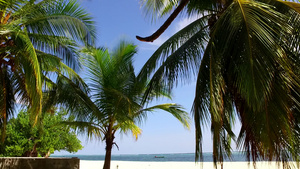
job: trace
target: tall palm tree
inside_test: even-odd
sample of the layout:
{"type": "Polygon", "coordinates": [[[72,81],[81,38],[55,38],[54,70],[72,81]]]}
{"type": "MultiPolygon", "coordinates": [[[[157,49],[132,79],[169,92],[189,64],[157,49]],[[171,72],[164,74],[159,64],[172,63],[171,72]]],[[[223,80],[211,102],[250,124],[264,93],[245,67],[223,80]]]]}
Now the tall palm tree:
{"type": "Polygon", "coordinates": [[[186,12],[189,16],[196,15],[197,19],[175,34],[159,47],[141,70],[141,77],[146,77],[154,74],[150,84],[150,89],[165,83],[170,91],[180,78],[187,80],[193,75],[197,75],[196,92],[193,107],[193,112],[196,128],[196,157],[202,159],[202,133],[201,126],[210,121],[213,140],[213,154],[214,162],[222,162],[225,156],[230,157],[231,150],[230,141],[236,137],[231,129],[237,115],[242,126],[236,140],[238,147],[246,152],[248,159],[252,158],[254,162],[258,159],[284,161],[291,160],[299,160],[300,116],[299,110],[300,106],[299,65],[299,32],[300,16],[299,3],[277,0],[206,0],[202,1],[194,0],[143,0],[147,13],[155,14],[159,17],[172,12],[168,19],[153,35],[144,38],[137,36],[139,40],[151,42],[163,33],[180,12],[186,12]]]}
{"type": "Polygon", "coordinates": [[[3,135],[7,120],[13,114],[14,106],[17,102],[29,106],[29,111],[36,120],[42,109],[42,90],[47,88],[51,80],[56,77],[51,72],[59,74],[65,74],[63,72],[76,73],[69,68],[79,69],[78,58],[78,52],[75,51],[79,44],[93,44],[95,34],[93,23],[90,16],[74,1],[54,0],[0,0],[0,7],[0,80],[0,123],[3,135]]]}
{"type": "MultiPolygon", "coordinates": [[[[113,51],[103,48],[85,50],[86,56],[85,64],[87,65],[88,77],[89,77],[90,97],[82,98],[85,102],[93,103],[93,105],[83,104],[75,100],[77,106],[72,109],[72,114],[76,114],[76,122],[66,122],[65,124],[76,126],[79,131],[87,133],[89,137],[95,136],[101,138],[106,144],[106,154],[103,169],[110,169],[111,151],[114,144],[115,133],[117,132],[126,133],[131,132],[136,139],[141,132],[141,129],[136,125],[139,123],[147,116],[146,112],[151,112],[157,109],[160,109],[170,113],[182,123],[185,127],[189,127],[188,123],[189,119],[188,114],[179,105],[172,103],[161,104],[148,107],[148,103],[155,98],[164,96],[169,98],[170,96],[168,92],[164,91],[157,92],[154,90],[150,93],[147,99],[143,99],[144,93],[149,82],[146,80],[139,81],[134,71],[133,64],[133,57],[136,52],[136,46],[123,41],[113,51]]],[[[79,90],[69,89],[73,91],[71,95],[75,95],[79,90]]],[[[80,98],[76,96],[75,98],[80,98]]]]}

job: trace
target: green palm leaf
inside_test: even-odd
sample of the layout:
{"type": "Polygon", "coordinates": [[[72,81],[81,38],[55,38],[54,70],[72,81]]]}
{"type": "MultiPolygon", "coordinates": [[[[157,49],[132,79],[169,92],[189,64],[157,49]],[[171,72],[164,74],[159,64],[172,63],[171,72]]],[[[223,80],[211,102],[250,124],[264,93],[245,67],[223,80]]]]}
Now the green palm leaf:
{"type": "MultiPolygon", "coordinates": [[[[231,129],[236,115],[242,125],[236,142],[239,148],[246,152],[248,159],[252,158],[254,162],[259,159],[268,160],[274,160],[286,162],[291,159],[298,160],[299,148],[299,123],[298,119],[299,105],[299,29],[300,20],[299,9],[299,4],[295,2],[270,0],[254,1],[250,0],[202,1],[190,0],[184,7],[189,15],[196,15],[200,18],[192,23],[165,42],[150,58],[142,69],[140,78],[153,76],[149,84],[148,94],[152,90],[160,90],[160,84],[168,85],[169,92],[175,86],[179,80],[186,81],[193,75],[197,74],[196,92],[192,111],[194,116],[196,131],[196,159],[202,158],[202,126],[210,124],[213,138],[213,154],[214,162],[222,162],[226,156],[230,158],[231,151],[230,142],[236,139],[231,129]]],[[[147,2],[146,7],[161,15],[164,11],[156,9],[171,9],[171,7],[160,5],[155,1],[147,2]]],[[[170,17],[175,13],[175,9],[170,17]]],[[[158,34],[163,33],[158,30],[158,34]]]]}
{"type": "Polygon", "coordinates": [[[183,125],[184,126],[189,129],[189,123],[190,125],[189,119],[189,115],[183,110],[182,106],[179,105],[174,103],[165,103],[167,104],[163,104],[157,105],[143,109],[137,114],[139,115],[146,112],[152,112],[158,109],[163,110],[172,114],[176,119],[180,121],[183,125]]]}
{"type": "MultiPolygon", "coordinates": [[[[59,78],[61,74],[65,74],[74,80],[83,90],[84,86],[82,79],[72,70],[68,66],[75,68],[79,68],[78,53],[77,51],[78,43],[92,45],[94,40],[95,32],[93,22],[88,14],[74,1],[44,0],[40,1],[30,0],[32,1],[18,0],[9,0],[5,1],[0,1],[0,36],[1,40],[0,55],[0,65],[1,69],[7,71],[11,77],[11,81],[5,81],[11,84],[14,96],[22,106],[29,106],[28,108],[36,122],[41,111],[49,109],[50,104],[42,109],[42,98],[48,94],[42,94],[42,91],[55,90],[56,85],[53,82],[53,78],[59,78]],[[65,64],[61,63],[63,60],[65,64]]],[[[52,99],[51,103],[58,103],[52,99]]],[[[1,109],[11,108],[4,106],[1,109]]],[[[5,94],[3,89],[1,95],[5,94]]]]}
{"type": "Polygon", "coordinates": [[[146,15],[150,15],[152,16],[152,20],[154,20],[159,17],[161,17],[167,14],[172,10],[174,6],[178,5],[178,0],[142,0],[142,4],[144,7],[145,12],[146,10],[146,15]]]}
{"type": "Polygon", "coordinates": [[[91,138],[100,139],[102,140],[104,138],[103,133],[105,133],[105,130],[100,126],[92,122],[82,122],[78,121],[74,122],[66,121],[61,123],[63,125],[65,125],[76,128],[76,130],[80,133],[86,133],[88,134],[88,138],[93,139],[91,138]]]}
{"type": "MultiPolygon", "coordinates": [[[[188,115],[178,104],[164,104],[146,108],[149,102],[154,99],[149,97],[169,96],[168,92],[164,90],[161,92],[153,90],[144,101],[144,93],[147,89],[148,85],[148,79],[139,80],[135,74],[133,66],[133,57],[136,52],[136,46],[125,41],[121,41],[119,45],[114,50],[110,51],[104,48],[87,48],[82,50],[85,57],[83,65],[87,66],[89,81],[88,85],[91,92],[86,94],[86,97],[80,94],[85,94],[85,92],[80,92],[78,87],[72,85],[72,88],[68,87],[69,93],[65,96],[75,95],[79,94],[81,99],[74,102],[77,106],[71,105],[68,101],[67,105],[73,108],[72,111],[78,123],[78,128],[80,132],[87,132],[89,136],[94,135],[96,130],[101,133],[102,140],[106,142],[106,159],[104,164],[104,168],[109,168],[110,164],[110,160],[112,146],[116,144],[114,141],[116,132],[118,131],[126,134],[131,132],[136,139],[140,133],[141,135],[141,130],[136,124],[141,121],[146,117],[146,113],[158,109],[163,110],[170,113],[182,123],[186,127],[188,127],[188,115]]],[[[78,96],[71,96],[71,98],[78,98],[78,96]]],[[[76,126],[76,123],[70,124],[76,126]]]]}

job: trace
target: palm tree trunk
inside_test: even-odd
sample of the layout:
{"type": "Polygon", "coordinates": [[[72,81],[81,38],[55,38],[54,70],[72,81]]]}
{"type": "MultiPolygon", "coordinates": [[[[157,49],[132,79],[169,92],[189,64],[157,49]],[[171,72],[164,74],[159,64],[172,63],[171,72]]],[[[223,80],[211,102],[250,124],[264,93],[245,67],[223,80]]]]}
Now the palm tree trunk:
{"type": "Polygon", "coordinates": [[[106,152],[104,164],[103,169],[110,169],[111,158],[111,154],[114,138],[113,125],[112,121],[107,128],[107,133],[105,134],[106,148],[106,152]]]}
{"type": "Polygon", "coordinates": [[[113,144],[113,139],[108,139],[110,140],[106,140],[106,152],[104,164],[103,169],[110,169],[111,157],[112,148],[113,144]]]}

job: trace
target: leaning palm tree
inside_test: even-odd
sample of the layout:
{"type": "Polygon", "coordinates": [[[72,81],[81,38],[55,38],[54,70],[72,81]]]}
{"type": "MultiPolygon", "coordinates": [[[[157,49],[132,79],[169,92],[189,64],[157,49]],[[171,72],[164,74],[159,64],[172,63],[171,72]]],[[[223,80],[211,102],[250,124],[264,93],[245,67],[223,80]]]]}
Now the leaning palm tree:
{"type": "Polygon", "coordinates": [[[76,50],[78,44],[93,44],[94,35],[94,27],[90,17],[84,10],[80,8],[76,1],[52,0],[0,0],[0,71],[0,123],[3,136],[7,120],[12,116],[14,110],[14,106],[17,102],[23,105],[27,105],[32,115],[36,120],[42,109],[42,90],[48,88],[51,80],[56,77],[50,72],[56,72],[56,74],[65,74],[63,72],[76,73],[69,68],[79,69],[78,58],[78,53],[76,50]]]}
{"type": "MultiPolygon", "coordinates": [[[[131,132],[136,139],[141,132],[141,129],[136,125],[139,123],[146,117],[146,112],[151,112],[157,109],[160,109],[170,113],[182,123],[185,127],[189,127],[188,123],[189,119],[188,115],[179,105],[171,103],[161,104],[149,107],[147,105],[151,100],[157,97],[170,97],[168,91],[162,91],[156,92],[154,89],[148,96],[148,98],[143,98],[145,92],[148,84],[147,80],[139,81],[134,71],[133,64],[133,57],[136,52],[136,46],[126,42],[122,41],[115,50],[109,52],[106,48],[101,48],[85,50],[86,55],[85,64],[87,65],[88,77],[89,77],[90,97],[81,96],[81,101],[75,100],[76,106],[71,110],[73,115],[76,115],[76,122],[65,122],[65,124],[75,126],[80,132],[87,132],[89,137],[95,136],[105,141],[106,145],[106,154],[103,169],[110,169],[111,154],[112,148],[115,143],[114,141],[116,132],[126,133],[131,132]],[[89,103],[93,103],[93,105],[87,104],[89,103]],[[85,103],[81,104],[83,100],[85,103]]],[[[64,96],[70,98],[71,95],[77,96],[72,98],[79,98],[80,90],[73,90],[77,88],[74,85],[74,89],[69,87],[70,92],[69,92],[64,96]]]]}
{"type": "Polygon", "coordinates": [[[198,17],[195,21],[176,33],[160,46],[150,58],[142,69],[141,78],[153,76],[149,84],[150,88],[158,89],[162,82],[171,90],[180,78],[187,80],[193,75],[197,75],[196,92],[193,107],[193,112],[196,128],[196,156],[201,158],[202,131],[200,126],[210,122],[213,139],[213,154],[214,162],[222,162],[226,156],[230,157],[231,150],[230,141],[236,137],[231,129],[237,115],[242,125],[236,140],[238,147],[246,152],[248,159],[252,158],[254,162],[259,159],[283,161],[292,160],[299,160],[300,116],[300,102],[299,32],[300,18],[299,3],[277,0],[206,0],[202,1],[194,0],[143,0],[147,13],[162,16],[172,12],[168,19],[153,35],[144,38],[137,36],[138,40],[152,42],[164,32],[181,11],[185,11],[189,16],[193,15],[198,17]]]}

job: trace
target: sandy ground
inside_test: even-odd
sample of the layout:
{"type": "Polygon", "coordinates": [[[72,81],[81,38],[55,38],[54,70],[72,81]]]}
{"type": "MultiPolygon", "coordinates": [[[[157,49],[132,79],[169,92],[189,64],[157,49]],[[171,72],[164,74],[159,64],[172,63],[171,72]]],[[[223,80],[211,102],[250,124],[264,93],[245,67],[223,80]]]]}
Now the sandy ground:
{"type": "MultiPolygon", "coordinates": [[[[202,169],[201,164],[203,164],[203,169],[215,169],[213,163],[211,162],[196,163],[192,162],[144,162],[122,161],[112,161],[111,164],[111,169],[202,169]]],[[[224,168],[222,169],[254,169],[252,163],[244,162],[224,162],[224,168]]],[[[103,167],[103,161],[94,161],[80,160],[80,169],[102,169],[103,167]]],[[[283,169],[282,165],[279,165],[275,162],[257,162],[256,165],[256,169],[283,169]]],[[[296,163],[292,163],[294,169],[300,168],[296,166],[296,163]]],[[[220,165],[217,169],[221,169],[220,165]]]]}

